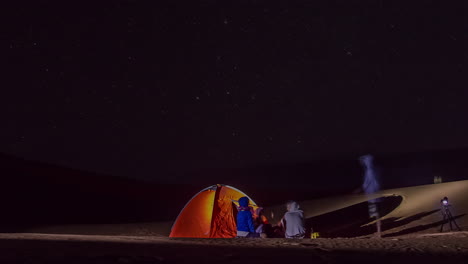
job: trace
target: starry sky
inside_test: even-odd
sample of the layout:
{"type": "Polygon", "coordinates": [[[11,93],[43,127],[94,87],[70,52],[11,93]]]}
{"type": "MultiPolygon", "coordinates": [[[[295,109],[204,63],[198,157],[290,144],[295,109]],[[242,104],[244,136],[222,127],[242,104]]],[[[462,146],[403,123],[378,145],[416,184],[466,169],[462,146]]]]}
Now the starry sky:
{"type": "Polygon", "coordinates": [[[262,4],[258,1],[242,1],[237,5],[223,6],[211,1],[167,5],[137,1],[116,1],[86,5],[79,3],[12,5],[3,24],[8,26],[2,40],[4,78],[0,98],[0,152],[26,158],[90,171],[151,180],[163,180],[167,171],[183,172],[205,168],[237,168],[265,164],[306,162],[317,159],[370,152],[375,153],[418,151],[468,147],[467,102],[467,22],[463,7],[453,3],[414,3],[383,1],[292,1],[276,6],[262,4]]]}

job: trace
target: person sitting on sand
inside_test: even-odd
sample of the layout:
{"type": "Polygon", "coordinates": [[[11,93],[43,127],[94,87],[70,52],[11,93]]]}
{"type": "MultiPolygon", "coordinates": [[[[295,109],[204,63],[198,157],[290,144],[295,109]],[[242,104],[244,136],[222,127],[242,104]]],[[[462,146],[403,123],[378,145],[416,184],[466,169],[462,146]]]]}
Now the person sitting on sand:
{"type": "Polygon", "coordinates": [[[259,207],[256,211],[255,223],[256,233],[260,235],[260,237],[265,238],[267,237],[267,230],[269,226],[268,220],[264,214],[264,211],[262,207],[259,207]]]}
{"type": "Polygon", "coordinates": [[[246,197],[241,197],[238,202],[239,204],[237,218],[237,237],[254,237],[256,236],[253,218],[252,216],[251,209],[249,206],[249,199],[246,197]]]}
{"type": "Polygon", "coordinates": [[[305,233],[303,214],[303,210],[299,210],[299,205],[293,201],[289,201],[286,206],[287,207],[287,211],[283,217],[280,224],[285,228],[285,238],[297,238],[301,239],[305,237],[305,233]]]}

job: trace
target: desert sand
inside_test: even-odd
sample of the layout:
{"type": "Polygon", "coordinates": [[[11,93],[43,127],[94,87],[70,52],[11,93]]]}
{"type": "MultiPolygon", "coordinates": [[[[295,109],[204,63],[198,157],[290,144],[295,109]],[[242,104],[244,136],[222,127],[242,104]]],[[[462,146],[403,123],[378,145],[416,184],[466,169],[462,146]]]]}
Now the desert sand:
{"type": "MultiPolygon", "coordinates": [[[[289,240],[280,238],[256,239],[187,239],[167,238],[172,222],[102,225],[83,225],[47,226],[28,230],[24,233],[0,234],[0,263],[249,263],[282,263],[294,261],[320,263],[440,263],[445,260],[454,263],[468,263],[468,216],[468,180],[380,191],[373,196],[355,195],[326,198],[301,202],[308,224],[321,234],[318,239],[289,240]],[[383,197],[380,204],[382,208],[383,238],[375,238],[373,222],[367,215],[367,200],[376,197],[383,197]],[[442,220],[440,201],[445,196],[449,197],[451,211],[462,231],[447,231],[447,224],[443,233],[439,231],[442,220]]],[[[278,221],[284,212],[284,205],[279,205],[266,209],[271,222],[278,221]]]]}
{"type": "Polygon", "coordinates": [[[466,263],[468,256],[468,232],[457,232],[455,233],[431,234],[378,239],[370,238],[359,238],[347,239],[343,238],[290,240],[284,239],[175,239],[158,237],[126,236],[64,235],[38,234],[0,234],[0,263],[7,263],[289,263],[294,262],[325,263],[439,263],[448,261],[452,263],[466,263]]]}

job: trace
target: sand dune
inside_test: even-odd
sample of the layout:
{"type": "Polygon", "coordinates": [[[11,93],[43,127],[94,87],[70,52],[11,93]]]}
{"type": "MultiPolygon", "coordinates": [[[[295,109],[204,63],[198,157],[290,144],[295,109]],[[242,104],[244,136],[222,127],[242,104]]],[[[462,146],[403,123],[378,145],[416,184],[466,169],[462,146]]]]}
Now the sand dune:
{"type": "MultiPolygon", "coordinates": [[[[468,186],[468,181],[452,182],[386,190],[381,191],[372,196],[360,195],[351,195],[319,199],[301,202],[301,206],[310,225],[324,226],[322,222],[326,219],[329,223],[325,226],[340,230],[340,224],[352,222],[355,229],[368,229],[364,232],[349,232],[349,226],[340,232],[335,232],[335,236],[347,236],[347,233],[368,235],[370,229],[365,224],[371,224],[372,220],[367,217],[367,200],[378,197],[387,197],[381,202],[384,213],[380,215],[383,222],[383,234],[389,236],[423,232],[436,232],[441,223],[442,215],[440,211],[440,200],[447,195],[452,205],[450,209],[459,226],[465,230],[468,226],[468,186]]],[[[271,218],[273,223],[278,222],[285,211],[284,205],[266,208],[267,215],[271,218]]],[[[327,230],[319,229],[315,231],[327,233],[327,230]]]]}

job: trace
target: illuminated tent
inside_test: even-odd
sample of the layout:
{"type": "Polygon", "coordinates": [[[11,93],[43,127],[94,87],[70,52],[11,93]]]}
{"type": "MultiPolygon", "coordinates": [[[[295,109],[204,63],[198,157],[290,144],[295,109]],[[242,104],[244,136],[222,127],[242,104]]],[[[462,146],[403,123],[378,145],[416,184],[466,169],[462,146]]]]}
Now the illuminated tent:
{"type": "MultiPolygon", "coordinates": [[[[249,197],[239,190],[230,186],[218,184],[205,188],[194,196],[184,207],[177,218],[171,230],[170,237],[184,237],[207,238],[230,238],[235,237],[237,233],[236,226],[236,220],[238,201],[243,196],[249,197]]],[[[249,198],[251,206],[254,210],[258,208],[256,204],[249,198]]]]}

